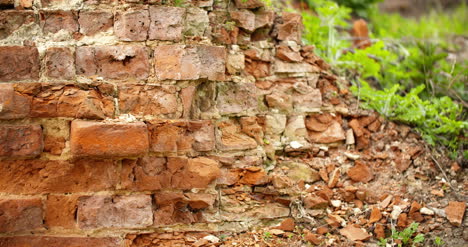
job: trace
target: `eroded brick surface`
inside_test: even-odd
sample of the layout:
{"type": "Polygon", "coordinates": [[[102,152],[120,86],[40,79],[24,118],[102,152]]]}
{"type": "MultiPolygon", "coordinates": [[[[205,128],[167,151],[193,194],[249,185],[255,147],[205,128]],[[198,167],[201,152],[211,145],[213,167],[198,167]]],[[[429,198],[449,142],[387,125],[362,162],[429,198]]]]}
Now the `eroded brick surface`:
{"type": "Polygon", "coordinates": [[[35,230],[39,229],[43,227],[42,222],[42,216],[43,212],[41,199],[37,197],[38,198],[20,199],[4,199],[0,198],[0,232],[2,233],[35,230]]]}
{"type": "Polygon", "coordinates": [[[50,78],[59,79],[63,79],[68,80],[74,78],[75,74],[75,69],[74,58],[73,54],[71,50],[67,48],[49,48],[46,52],[45,63],[46,69],[46,75],[50,78]]]}
{"type": "Polygon", "coordinates": [[[150,40],[167,40],[178,41],[182,39],[184,26],[185,12],[186,12],[185,8],[175,7],[169,7],[151,6],[149,9],[150,18],[149,37],[150,40]]]}
{"type": "Polygon", "coordinates": [[[104,32],[113,27],[113,16],[112,12],[108,11],[92,10],[87,11],[80,11],[78,20],[80,28],[80,32],[85,35],[92,35],[96,34],[100,32],[104,32]]]}
{"type": "Polygon", "coordinates": [[[121,245],[121,240],[117,238],[107,237],[100,238],[90,237],[63,237],[41,236],[15,236],[13,237],[0,237],[0,246],[16,247],[33,246],[54,246],[81,247],[85,246],[92,247],[113,247],[121,245]]]}
{"type": "Polygon", "coordinates": [[[79,28],[78,19],[77,13],[73,11],[66,11],[59,10],[55,11],[43,11],[40,13],[41,21],[41,25],[43,28],[44,33],[56,33],[62,30],[66,32],[71,32],[69,33],[77,32],[79,28]]]}
{"type": "Polygon", "coordinates": [[[0,84],[0,106],[1,104],[0,112],[0,119],[14,119],[25,118],[29,116],[31,105],[31,98],[16,92],[14,88],[14,84],[8,83],[0,84]]]}
{"type": "Polygon", "coordinates": [[[39,71],[40,67],[39,62],[39,56],[38,51],[36,47],[10,46],[0,46],[0,81],[28,80],[32,80],[39,79],[39,71]]]}
{"type": "Polygon", "coordinates": [[[7,193],[31,194],[46,193],[62,193],[85,192],[91,192],[115,189],[118,182],[118,169],[116,161],[104,160],[94,160],[84,159],[86,160],[66,161],[21,160],[6,160],[0,162],[0,191],[7,193]]]}
{"type": "Polygon", "coordinates": [[[48,195],[45,204],[45,212],[44,221],[47,226],[52,228],[56,227],[66,229],[74,229],[77,227],[75,218],[79,196],[75,195],[48,195]]]}
{"type": "Polygon", "coordinates": [[[42,152],[44,144],[43,139],[42,129],[40,125],[5,125],[0,127],[0,157],[5,157],[12,158],[16,157],[23,158],[33,157],[37,156],[42,152]]]}
{"type": "Polygon", "coordinates": [[[77,218],[79,227],[84,229],[116,227],[117,228],[136,228],[147,227],[153,223],[152,202],[150,195],[131,195],[129,196],[88,196],[80,198],[78,204],[77,218]]]}
{"type": "Polygon", "coordinates": [[[119,39],[126,41],[142,41],[146,40],[148,36],[148,32],[150,24],[149,13],[147,9],[131,9],[124,11],[118,11],[115,16],[114,31],[119,39]]]}
{"type": "Polygon", "coordinates": [[[148,125],[150,136],[150,149],[152,152],[171,153],[197,151],[210,151],[214,149],[215,142],[214,139],[214,128],[211,121],[185,121],[156,121],[152,122],[148,125]]]}
{"type": "Polygon", "coordinates": [[[148,140],[148,131],[146,126],[143,122],[131,123],[105,123],[90,121],[76,120],[71,123],[70,145],[72,154],[76,156],[87,157],[124,157],[139,156],[145,154],[148,150],[149,145],[148,140]]]}
{"type": "Polygon", "coordinates": [[[16,100],[24,102],[25,106],[19,105],[11,106],[12,111],[24,111],[29,108],[31,117],[70,117],[94,119],[102,119],[113,116],[114,110],[114,103],[111,95],[111,91],[104,85],[99,85],[95,86],[89,85],[83,85],[68,83],[58,83],[54,84],[48,83],[29,83],[27,84],[14,84],[15,96],[16,100]],[[30,106],[26,106],[27,102],[30,102],[30,106]]]}
{"type": "Polygon", "coordinates": [[[134,115],[148,115],[173,114],[177,112],[178,103],[175,88],[170,86],[158,86],[126,84],[119,86],[120,112],[123,113],[130,113],[134,115]]]}
{"type": "Polygon", "coordinates": [[[99,46],[95,47],[77,47],[76,52],[76,68],[77,74],[87,76],[100,76],[111,79],[125,80],[126,79],[146,79],[149,74],[149,64],[147,51],[145,47],[139,46],[99,46]]]}
{"type": "Polygon", "coordinates": [[[2,39],[6,38],[15,31],[16,31],[24,25],[27,25],[32,23],[35,22],[34,15],[33,11],[27,11],[7,10],[2,10],[0,13],[0,39],[2,39]]]}
{"type": "Polygon", "coordinates": [[[205,188],[220,175],[218,164],[215,160],[202,157],[190,159],[191,158],[173,158],[151,157],[144,157],[137,160],[124,160],[122,170],[122,185],[124,189],[139,190],[145,190],[178,189],[205,188]]]}
{"type": "Polygon", "coordinates": [[[171,79],[174,80],[194,80],[204,78],[211,80],[224,80],[225,76],[225,56],[226,56],[224,47],[204,46],[205,45],[192,47],[183,45],[165,45],[163,46],[158,46],[154,52],[156,77],[161,80],[171,79]]]}

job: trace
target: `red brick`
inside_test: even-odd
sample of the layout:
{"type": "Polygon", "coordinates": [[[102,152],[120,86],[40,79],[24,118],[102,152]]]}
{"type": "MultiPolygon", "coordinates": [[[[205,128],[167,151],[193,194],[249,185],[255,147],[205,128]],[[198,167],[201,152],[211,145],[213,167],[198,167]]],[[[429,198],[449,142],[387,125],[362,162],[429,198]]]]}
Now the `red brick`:
{"type": "Polygon", "coordinates": [[[78,204],[77,219],[80,229],[106,228],[112,227],[123,228],[140,228],[149,226],[153,224],[152,200],[150,195],[130,195],[128,196],[92,196],[80,197],[78,204]]]}
{"type": "Polygon", "coordinates": [[[80,28],[80,33],[87,35],[93,35],[100,32],[104,32],[113,27],[113,16],[112,12],[103,11],[97,10],[91,10],[87,11],[80,11],[78,20],[80,28]]]}
{"type": "Polygon", "coordinates": [[[317,143],[331,143],[345,140],[346,139],[344,131],[341,125],[337,119],[328,114],[317,114],[307,118],[306,122],[306,126],[308,129],[309,138],[310,142],[317,143]]]}
{"type": "Polygon", "coordinates": [[[216,136],[218,149],[223,151],[236,150],[243,150],[252,149],[257,147],[257,142],[252,138],[242,132],[239,124],[234,120],[228,120],[221,122],[219,122],[217,126],[219,130],[219,134],[218,131],[216,136]]]}
{"type": "Polygon", "coordinates": [[[261,28],[269,28],[273,25],[275,17],[275,12],[272,10],[263,10],[261,11],[257,11],[255,14],[255,27],[256,29],[261,28]]]}
{"type": "Polygon", "coordinates": [[[32,104],[30,113],[31,117],[70,117],[77,118],[100,119],[113,116],[114,110],[114,103],[113,98],[110,94],[109,90],[104,90],[105,85],[70,84],[64,83],[48,84],[50,83],[19,83],[14,85],[16,93],[32,99],[32,104]]]}
{"type": "Polygon", "coordinates": [[[75,229],[76,227],[75,216],[77,208],[78,196],[76,195],[48,195],[47,198],[45,210],[45,216],[44,220],[48,228],[52,228],[57,227],[65,229],[75,229]]]}
{"type": "Polygon", "coordinates": [[[231,20],[230,19],[225,11],[211,11],[209,14],[209,21],[211,28],[211,37],[213,42],[227,45],[232,44],[237,44],[239,32],[239,28],[235,26],[230,25],[228,26],[224,24],[231,20]]]}
{"type": "Polygon", "coordinates": [[[93,76],[97,75],[105,78],[112,79],[126,80],[127,79],[146,79],[149,74],[149,64],[148,55],[145,47],[139,46],[99,46],[95,47],[78,47],[76,50],[76,67],[77,73],[86,76],[93,76]]]}
{"type": "Polygon", "coordinates": [[[39,156],[43,149],[43,138],[42,129],[40,125],[8,125],[6,126],[0,126],[0,157],[7,157],[11,158],[18,157],[23,158],[39,156]]]}
{"type": "Polygon", "coordinates": [[[255,14],[252,12],[248,10],[240,10],[238,11],[232,11],[230,12],[231,16],[232,19],[236,22],[238,26],[252,33],[255,29],[255,14]]]}
{"type": "Polygon", "coordinates": [[[264,5],[264,3],[260,0],[235,0],[235,3],[238,8],[244,8],[253,9],[257,8],[265,6],[264,5]]]}
{"type": "Polygon", "coordinates": [[[56,11],[41,11],[40,13],[41,21],[41,25],[43,28],[44,33],[56,33],[60,31],[60,30],[64,30],[68,32],[77,32],[79,28],[76,12],[72,11],[66,11],[58,10],[56,11]]]}
{"type": "Polygon", "coordinates": [[[151,40],[162,40],[179,41],[183,38],[183,34],[185,14],[185,8],[175,7],[151,6],[149,10],[150,17],[149,38],[151,40]]]}
{"type": "Polygon", "coordinates": [[[301,43],[302,35],[302,31],[303,27],[302,22],[302,17],[301,15],[297,13],[293,13],[283,12],[282,17],[282,19],[283,23],[278,25],[278,39],[281,40],[285,40],[294,41],[299,44],[301,43]]]}
{"type": "Polygon", "coordinates": [[[16,236],[12,237],[0,237],[0,246],[3,247],[54,247],[60,247],[64,246],[71,247],[116,247],[121,245],[121,240],[118,238],[108,238],[82,237],[60,237],[38,236],[16,236]]]}
{"type": "Polygon", "coordinates": [[[119,0],[84,0],[84,3],[88,5],[101,4],[113,4],[117,2],[119,0]]]}
{"type": "Polygon", "coordinates": [[[253,83],[245,83],[241,84],[237,83],[226,82],[226,83],[218,83],[217,108],[221,115],[237,114],[242,113],[249,112],[253,112],[257,110],[258,106],[257,89],[253,83]]]}
{"type": "Polygon", "coordinates": [[[356,182],[361,182],[366,183],[372,180],[374,176],[372,169],[367,165],[364,162],[357,160],[354,167],[350,168],[347,173],[348,175],[351,179],[352,180],[356,182]]]}
{"type": "Polygon", "coordinates": [[[56,193],[90,192],[114,189],[118,181],[118,172],[116,162],[107,160],[77,160],[72,162],[64,161],[26,160],[7,161],[0,161],[0,192],[22,194],[56,193]]]}
{"type": "Polygon", "coordinates": [[[137,160],[124,160],[122,164],[122,173],[121,178],[122,184],[122,188],[136,191],[149,190],[205,188],[211,183],[221,174],[217,162],[211,159],[201,157],[192,159],[184,158],[173,158],[145,157],[137,160]]]}
{"type": "Polygon", "coordinates": [[[146,126],[143,122],[131,123],[121,123],[117,122],[113,123],[96,122],[90,121],[76,120],[71,123],[70,143],[71,151],[74,156],[101,157],[126,157],[143,155],[148,152],[149,143],[148,142],[148,131],[146,126]]]}
{"type": "Polygon", "coordinates": [[[117,37],[122,40],[127,41],[144,41],[148,38],[148,34],[150,23],[149,14],[148,10],[144,9],[142,10],[132,9],[124,12],[122,11],[118,11],[115,16],[114,31],[117,37]]]}
{"type": "Polygon", "coordinates": [[[157,208],[154,213],[154,226],[165,225],[169,225],[177,223],[189,224],[203,221],[203,218],[201,210],[209,207],[213,205],[215,200],[215,195],[207,194],[202,194],[188,193],[184,194],[181,192],[162,192],[154,194],[154,200],[157,208]]]}
{"type": "Polygon", "coordinates": [[[15,31],[22,27],[23,25],[27,25],[34,22],[35,21],[34,16],[34,12],[32,11],[28,11],[6,10],[2,10],[0,13],[0,39],[4,39],[6,38],[15,31]]]}
{"type": "Polygon", "coordinates": [[[150,136],[150,150],[154,152],[188,152],[192,150],[199,151],[211,151],[214,147],[214,129],[211,121],[179,121],[155,121],[148,125],[150,136]]]}
{"type": "Polygon", "coordinates": [[[156,47],[154,52],[156,77],[161,80],[171,79],[172,80],[193,80],[205,78],[211,80],[224,80],[225,76],[225,60],[226,56],[224,47],[206,46],[202,45],[191,47],[183,45],[166,45],[156,47]]]}
{"type": "Polygon", "coordinates": [[[39,79],[39,71],[40,67],[39,62],[39,56],[38,51],[36,47],[8,46],[0,47],[0,81],[21,80],[32,80],[39,79]]]}
{"type": "Polygon", "coordinates": [[[173,114],[177,112],[178,103],[177,100],[175,87],[171,86],[161,86],[145,85],[125,84],[123,85],[119,85],[119,101],[120,113],[130,113],[134,115],[148,115],[173,114]]]}
{"type": "Polygon", "coordinates": [[[447,218],[452,225],[459,227],[461,226],[463,221],[466,208],[466,204],[464,201],[460,202],[454,201],[450,201],[448,205],[445,209],[445,212],[447,216],[447,218]]]}
{"type": "Polygon", "coordinates": [[[16,119],[28,117],[30,112],[31,104],[31,98],[18,93],[14,89],[13,84],[9,83],[4,84],[0,84],[0,119],[16,119]]]}
{"type": "Polygon", "coordinates": [[[28,199],[0,199],[0,233],[36,230],[43,228],[42,219],[43,210],[42,207],[42,202],[40,198],[32,198],[28,199]]]}
{"type": "Polygon", "coordinates": [[[188,86],[188,87],[181,89],[180,94],[179,93],[183,106],[183,117],[186,118],[190,117],[191,110],[194,97],[195,96],[196,88],[195,86],[188,86]]]}
{"type": "Polygon", "coordinates": [[[74,57],[72,51],[68,48],[48,48],[45,55],[45,75],[50,78],[58,79],[62,79],[69,80],[74,78],[75,74],[75,70],[74,57]]]}

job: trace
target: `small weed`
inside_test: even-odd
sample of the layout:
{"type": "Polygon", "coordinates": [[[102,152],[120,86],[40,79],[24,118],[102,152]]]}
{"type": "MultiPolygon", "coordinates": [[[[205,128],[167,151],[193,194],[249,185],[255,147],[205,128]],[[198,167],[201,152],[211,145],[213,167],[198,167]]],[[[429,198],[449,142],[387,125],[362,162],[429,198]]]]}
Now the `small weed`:
{"type": "Polygon", "coordinates": [[[220,241],[223,242],[227,239],[227,235],[223,234],[219,236],[220,241]]]}
{"type": "Polygon", "coordinates": [[[445,243],[441,238],[437,236],[437,238],[436,236],[434,242],[436,246],[441,246],[445,244],[445,243]]]}
{"type": "Polygon", "coordinates": [[[265,232],[263,237],[264,237],[265,240],[268,240],[272,238],[272,233],[268,232],[265,232]]]}
{"type": "Polygon", "coordinates": [[[401,231],[397,231],[394,227],[392,230],[392,234],[389,239],[381,239],[378,243],[379,246],[386,247],[389,242],[393,243],[394,242],[398,242],[397,245],[391,245],[394,246],[403,247],[416,246],[416,244],[422,243],[425,239],[424,235],[422,234],[417,234],[417,235],[413,237],[413,236],[416,232],[419,225],[418,223],[412,223],[411,225],[400,232],[401,231]]]}
{"type": "Polygon", "coordinates": [[[174,0],[174,6],[179,7],[180,7],[184,4],[185,0],[174,0]]]}

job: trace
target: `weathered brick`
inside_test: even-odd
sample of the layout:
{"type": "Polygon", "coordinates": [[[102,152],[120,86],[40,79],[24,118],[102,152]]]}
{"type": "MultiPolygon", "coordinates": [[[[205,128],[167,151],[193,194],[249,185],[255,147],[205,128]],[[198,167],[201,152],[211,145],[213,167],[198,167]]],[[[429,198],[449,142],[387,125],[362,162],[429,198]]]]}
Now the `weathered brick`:
{"type": "Polygon", "coordinates": [[[257,8],[265,6],[264,5],[264,3],[260,0],[235,0],[235,3],[238,8],[244,8],[253,9],[257,8]]]}
{"type": "Polygon", "coordinates": [[[6,10],[2,10],[0,13],[0,39],[3,39],[7,37],[15,31],[22,27],[23,25],[27,25],[32,23],[35,21],[34,16],[34,12],[32,11],[28,11],[6,10]]]}
{"type": "Polygon", "coordinates": [[[209,18],[206,10],[199,8],[186,8],[186,15],[184,33],[185,36],[197,36],[199,37],[204,36],[207,29],[209,25],[209,18]]]}
{"type": "Polygon", "coordinates": [[[120,122],[110,123],[98,122],[79,120],[74,120],[71,125],[70,143],[71,151],[74,156],[101,157],[118,157],[137,156],[142,155],[148,152],[149,143],[148,142],[148,131],[146,126],[143,122],[131,123],[118,123],[120,122]]]}
{"type": "Polygon", "coordinates": [[[178,105],[175,86],[164,86],[125,84],[123,85],[119,85],[119,101],[120,113],[130,113],[134,115],[149,115],[172,114],[176,113],[178,105]]]}
{"type": "Polygon", "coordinates": [[[39,79],[39,71],[40,67],[39,62],[39,56],[38,51],[36,47],[9,46],[0,47],[0,81],[21,80],[32,80],[39,79]]]}
{"type": "Polygon", "coordinates": [[[217,178],[220,174],[218,163],[214,160],[202,157],[190,159],[180,157],[174,158],[148,157],[144,157],[137,160],[124,160],[123,163],[121,179],[122,183],[122,188],[136,191],[147,190],[180,189],[205,188],[217,178]]]}
{"type": "Polygon", "coordinates": [[[205,78],[212,80],[225,80],[225,48],[223,47],[206,46],[202,45],[191,47],[183,45],[165,45],[156,47],[154,52],[156,77],[161,80],[171,79],[172,80],[193,80],[205,78]]]}
{"type": "Polygon", "coordinates": [[[31,105],[31,98],[15,92],[13,84],[9,83],[4,84],[0,84],[0,119],[16,119],[28,117],[30,111],[31,105]]]}
{"type": "Polygon", "coordinates": [[[236,150],[243,150],[252,149],[257,147],[257,143],[255,140],[244,133],[242,133],[241,128],[239,124],[236,120],[231,119],[217,123],[218,130],[216,133],[217,144],[217,148],[223,151],[236,150]]]}
{"type": "Polygon", "coordinates": [[[61,237],[39,236],[16,236],[12,237],[0,237],[0,246],[3,247],[30,247],[28,246],[40,247],[44,246],[53,247],[65,246],[70,247],[84,247],[82,246],[90,247],[115,247],[121,245],[121,240],[118,238],[108,238],[82,237],[61,237]]]}
{"type": "MultiPolygon", "coordinates": [[[[94,119],[103,119],[107,117],[112,117],[114,112],[114,102],[110,90],[104,90],[106,86],[102,84],[90,85],[85,84],[57,83],[53,84],[49,83],[19,83],[13,85],[16,95],[20,95],[27,98],[33,104],[29,107],[24,106],[25,109],[30,108],[30,117],[68,117],[94,119]]],[[[26,99],[21,100],[26,104],[26,99]]]]}
{"type": "Polygon", "coordinates": [[[181,89],[179,95],[183,105],[183,118],[186,118],[190,116],[192,105],[194,98],[196,90],[196,87],[194,86],[188,86],[188,87],[181,89]]]}
{"type": "Polygon", "coordinates": [[[145,41],[148,37],[148,33],[150,24],[149,13],[147,9],[133,9],[125,11],[120,11],[116,12],[115,16],[114,31],[117,37],[122,40],[127,41],[145,41]]]}
{"type": "Polygon", "coordinates": [[[75,70],[74,57],[72,51],[68,48],[48,48],[46,52],[45,59],[45,75],[50,78],[58,79],[62,79],[69,80],[74,78],[75,74],[75,70]]]}
{"type": "Polygon", "coordinates": [[[175,7],[151,6],[149,10],[150,17],[149,38],[151,40],[161,40],[180,41],[183,36],[182,32],[184,28],[185,8],[175,7]]]}
{"type": "Polygon", "coordinates": [[[245,10],[234,11],[230,12],[231,18],[236,22],[238,26],[252,33],[255,29],[255,15],[253,12],[243,9],[245,10]]]}
{"type": "Polygon", "coordinates": [[[57,227],[65,229],[75,229],[77,226],[75,220],[75,216],[77,208],[78,199],[79,195],[48,195],[45,205],[45,216],[44,220],[47,227],[51,228],[57,227]]]}
{"type": "Polygon", "coordinates": [[[188,152],[192,150],[199,151],[210,151],[214,149],[214,128],[211,121],[181,121],[178,120],[174,121],[154,121],[149,124],[148,127],[150,135],[150,150],[154,152],[169,152],[173,153],[178,152],[188,152]]]}
{"type": "Polygon", "coordinates": [[[107,160],[78,160],[70,162],[64,161],[28,160],[5,160],[0,162],[0,192],[11,193],[29,194],[46,193],[59,193],[90,192],[114,189],[118,181],[118,172],[116,162],[107,160]]]}
{"type": "Polygon", "coordinates": [[[43,138],[42,129],[40,125],[9,125],[5,126],[0,126],[0,157],[7,157],[12,158],[16,157],[23,158],[39,156],[42,151],[43,147],[43,138]]]}
{"type": "Polygon", "coordinates": [[[91,196],[81,197],[78,203],[77,220],[80,228],[84,229],[103,228],[115,227],[122,228],[139,228],[149,226],[153,224],[152,202],[150,195],[130,195],[128,196],[91,196]]]}
{"type": "Polygon", "coordinates": [[[283,23],[277,26],[278,30],[278,36],[277,36],[279,40],[285,40],[294,41],[298,44],[301,44],[303,26],[302,22],[302,18],[301,14],[295,13],[283,12],[282,17],[282,19],[283,23]]]}
{"type": "Polygon", "coordinates": [[[211,28],[211,37],[213,42],[227,45],[236,44],[238,43],[239,27],[231,25],[226,25],[230,20],[230,19],[225,11],[211,11],[208,16],[209,16],[209,21],[211,28]]]}
{"type": "Polygon", "coordinates": [[[254,84],[250,83],[245,83],[241,84],[237,83],[225,82],[227,83],[219,83],[217,86],[218,91],[217,100],[217,107],[221,115],[237,114],[241,113],[252,112],[256,111],[258,106],[257,97],[257,89],[254,84]]]}
{"type": "Polygon", "coordinates": [[[155,226],[176,224],[177,223],[189,224],[203,221],[202,209],[208,208],[214,204],[215,199],[215,195],[207,194],[202,194],[188,193],[184,194],[180,192],[162,192],[154,194],[155,203],[157,208],[154,213],[154,224],[155,226]]]}
{"type": "Polygon", "coordinates": [[[80,28],[80,33],[87,35],[93,35],[97,33],[106,31],[113,27],[113,16],[112,12],[96,10],[89,10],[87,11],[80,11],[78,20],[80,28]]]}
{"type": "Polygon", "coordinates": [[[325,114],[318,114],[310,116],[306,119],[306,126],[308,130],[309,138],[310,142],[315,143],[331,143],[346,140],[345,133],[340,123],[338,118],[334,117],[327,113],[325,114]]]}
{"type": "Polygon", "coordinates": [[[121,80],[132,79],[146,79],[149,74],[149,64],[148,55],[145,47],[139,46],[99,46],[95,47],[77,47],[76,52],[76,66],[77,74],[88,76],[93,76],[98,75],[110,79],[117,79],[121,80]]]}
{"type": "Polygon", "coordinates": [[[43,29],[44,33],[56,33],[62,30],[73,33],[78,31],[79,27],[77,15],[75,11],[66,11],[58,10],[56,11],[41,11],[40,13],[41,21],[41,25],[43,29]]]}
{"type": "Polygon", "coordinates": [[[33,230],[37,230],[43,228],[42,217],[43,211],[42,206],[42,202],[40,198],[31,198],[27,199],[0,199],[0,233],[23,231],[33,230]]]}
{"type": "Polygon", "coordinates": [[[100,4],[113,4],[117,2],[119,0],[84,0],[84,3],[89,5],[100,4]]]}

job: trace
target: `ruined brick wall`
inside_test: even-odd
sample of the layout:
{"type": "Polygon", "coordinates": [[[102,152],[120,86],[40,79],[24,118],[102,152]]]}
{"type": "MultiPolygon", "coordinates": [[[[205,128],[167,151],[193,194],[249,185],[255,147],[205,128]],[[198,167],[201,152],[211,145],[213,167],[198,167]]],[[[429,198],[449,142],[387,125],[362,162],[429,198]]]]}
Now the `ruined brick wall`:
{"type": "MultiPolygon", "coordinates": [[[[0,0],[0,246],[146,246],[168,237],[160,232],[206,232],[243,231],[253,226],[273,224],[294,214],[291,205],[302,204],[301,189],[323,177],[331,188],[337,186],[340,170],[325,162],[313,164],[287,161],[286,157],[301,155],[325,157],[331,147],[353,145],[356,136],[359,149],[367,146],[370,130],[377,130],[381,123],[375,115],[348,122],[351,118],[347,103],[337,96],[348,93],[345,88],[340,88],[324,62],[313,54],[313,47],[301,46],[301,16],[291,13],[276,13],[264,7],[261,0],[187,0],[179,7],[169,0],[0,0]]],[[[313,197],[304,201],[306,208],[314,208],[328,202],[320,197],[313,197]]]]}

